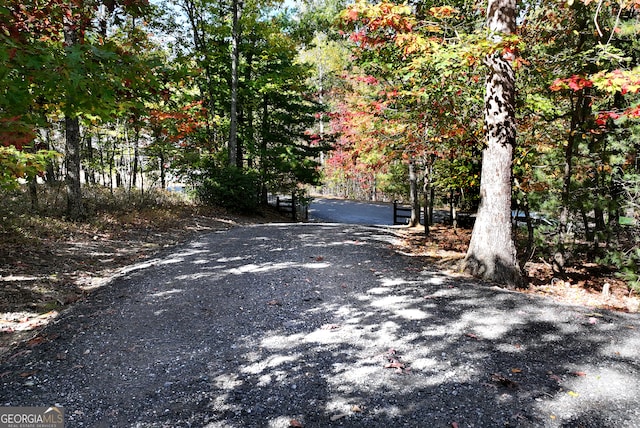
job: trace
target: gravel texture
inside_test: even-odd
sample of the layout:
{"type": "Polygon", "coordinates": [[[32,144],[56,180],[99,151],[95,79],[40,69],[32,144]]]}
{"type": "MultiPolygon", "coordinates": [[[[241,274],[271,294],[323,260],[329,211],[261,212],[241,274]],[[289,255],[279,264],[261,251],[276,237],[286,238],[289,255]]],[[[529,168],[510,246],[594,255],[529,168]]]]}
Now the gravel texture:
{"type": "Polygon", "coordinates": [[[0,405],[27,406],[59,404],[65,408],[68,427],[484,427],[635,427],[640,425],[640,316],[558,304],[538,297],[511,292],[437,271],[420,259],[395,253],[393,230],[358,226],[323,224],[271,224],[240,227],[209,234],[153,260],[130,268],[56,319],[39,336],[0,363],[0,405]]]}

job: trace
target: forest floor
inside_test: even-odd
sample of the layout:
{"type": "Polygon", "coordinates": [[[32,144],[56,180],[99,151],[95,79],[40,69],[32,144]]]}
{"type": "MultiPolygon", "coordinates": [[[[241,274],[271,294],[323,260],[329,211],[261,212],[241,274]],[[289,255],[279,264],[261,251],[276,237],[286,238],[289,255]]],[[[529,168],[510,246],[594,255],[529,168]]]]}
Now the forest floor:
{"type": "MultiPolygon", "coordinates": [[[[615,269],[585,260],[585,258],[575,253],[571,265],[566,267],[564,277],[560,278],[553,271],[551,264],[539,257],[525,263],[524,270],[527,275],[528,288],[520,291],[549,297],[560,302],[626,312],[638,312],[640,308],[640,296],[630,291],[626,283],[617,277],[615,269]]],[[[402,246],[403,251],[414,256],[421,256],[445,269],[453,270],[466,253],[471,235],[471,229],[460,228],[456,229],[446,225],[438,224],[431,227],[429,238],[424,237],[424,228],[404,229],[405,237],[402,246]]]]}
{"type": "MultiPolygon", "coordinates": [[[[96,214],[90,221],[81,223],[65,221],[59,217],[21,215],[15,218],[4,217],[0,225],[0,357],[18,343],[35,339],[38,327],[45,325],[67,307],[82,299],[93,290],[103,285],[122,268],[151,258],[163,250],[194,238],[199,234],[250,223],[284,222],[289,220],[272,211],[253,217],[234,216],[220,210],[184,205],[173,205],[143,209],[129,209],[111,213],[96,214]]],[[[550,265],[541,261],[526,264],[530,287],[523,292],[547,296],[562,302],[621,311],[638,311],[640,299],[630,293],[625,283],[615,277],[615,272],[605,267],[587,263],[579,263],[568,269],[566,279],[554,278],[550,265]]],[[[406,237],[396,251],[416,257],[423,257],[426,263],[433,263],[449,270],[464,256],[471,230],[463,229],[454,230],[448,226],[436,225],[432,229],[430,238],[425,238],[421,230],[399,229],[406,237]]]]}

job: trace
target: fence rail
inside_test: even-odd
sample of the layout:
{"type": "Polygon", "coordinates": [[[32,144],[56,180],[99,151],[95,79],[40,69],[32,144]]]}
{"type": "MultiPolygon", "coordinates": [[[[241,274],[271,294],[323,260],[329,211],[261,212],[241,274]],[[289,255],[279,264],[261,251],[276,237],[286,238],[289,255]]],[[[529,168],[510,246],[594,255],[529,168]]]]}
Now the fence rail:
{"type": "Polygon", "coordinates": [[[398,200],[394,200],[393,205],[393,225],[401,225],[408,224],[411,217],[412,207],[407,205],[401,205],[398,200]]]}
{"type": "Polygon", "coordinates": [[[296,198],[295,193],[290,196],[274,195],[269,195],[268,200],[269,204],[275,207],[277,211],[288,214],[290,214],[293,221],[304,220],[308,220],[308,204],[301,202],[299,198],[296,198]]]}

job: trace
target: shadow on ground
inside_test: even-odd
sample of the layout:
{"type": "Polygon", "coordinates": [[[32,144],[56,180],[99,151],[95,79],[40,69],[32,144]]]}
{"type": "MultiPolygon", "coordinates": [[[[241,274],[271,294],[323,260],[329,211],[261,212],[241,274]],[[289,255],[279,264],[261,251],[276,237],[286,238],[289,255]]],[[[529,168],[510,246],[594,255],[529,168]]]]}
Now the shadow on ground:
{"type": "Polygon", "coordinates": [[[500,290],[431,270],[420,258],[401,256],[392,249],[392,232],[377,228],[322,224],[248,226],[210,234],[164,257],[128,269],[108,287],[65,315],[43,332],[41,343],[21,350],[0,367],[0,405],[63,405],[70,426],[136,426],[287,427],[298,423],[305,427],[432,427],[467,426],[632,427],[640,422],[640,322],[638,316],[560,305],[549,300],[500,290]]]}

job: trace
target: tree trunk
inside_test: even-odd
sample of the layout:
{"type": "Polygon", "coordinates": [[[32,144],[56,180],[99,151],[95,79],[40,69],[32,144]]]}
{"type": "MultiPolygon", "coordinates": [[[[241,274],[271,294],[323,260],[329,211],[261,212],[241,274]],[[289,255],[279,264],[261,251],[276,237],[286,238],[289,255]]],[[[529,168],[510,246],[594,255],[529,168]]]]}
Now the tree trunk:
{"type": "Polygon", "coordinates": [[[433,160],[426,163],[424,173],[423,188],[425,205],[424,212],[424,226],[425,234],[427,237],[430,233],[430,227],[433,223],[433,215],[434,197],[435,191],[432,184],[433,164],[433,160]]]}
{"type": "Polygon", "coordinates": [[[164,152],[161,150],[159,154],[159,161],[160,173],[161,187],[163,190],[167,188],[166,177],[165,165],[165,161],[164,152]]]}
{"type": "MultiPolygon", "coordinates": [[[[516,249],[512,234],[511,211],[511,175],[513,151],[516,139],[515,106],[515,75],[507,56],[495,53],[484,60],[488,70],[486,82],[485,105],[486,144],[483,154],[480,193],[481,200],[468,251],[463,263],[463,269],[473,275],[512,288],[522,286],[524,282],[518,265],[516,249]]],[[[499,41],[500,34],[512,34],[515,30],[516,0],[489,0],[487,15],[487,24],[495,41],[499,41]]]]}
{"type": "Polygon", "coordinates": [[[238,155],[238,119],[237,115],[238,95],[238,85],[239,51],[239,42],[240,34],[239,27],[240,7],[241,9],[240,0],[232,0],[232,42],[231,87],[230,127],[228,147],[229,165],[242,167],[242,159],[238,155]]]}
{"type": "Polygon", "coordinates": [[[140,130],[136,126],[134,137],[133,146],[134,144],[132,173],[131,182],[131,187],[136,188],[137,186],[137,180],[138,172],[140,168],[139,163],[140,163],[139,154],[139,144],[140,130]]]}
{"type": "MultiPolygon", "coordinates": [[[[81,166],[80,164],[81,142],[79,118],[70,111],[65,111],[65,125],[66,157],[67,171],[66,176],[67,198],[67,214],[70,219],[75,220],[83,219],[86,215],[82,200],[81,183],[81,166]]],[[[70,50],[79,43],[78,31],[75,26],[70,17],[65,17],[63,22],[65,48],[68,54],[70,50]]],[[[66,109],[72,109],[73,107],[70,102],[66,109]]]]}
{"type": "Polygon", "coordinates": [[[94,154],[92,141],[93,137],[89,135],[85,138],[86,144],[86,159],[89,166],[85,168],[85,182],[90,184],[94,186],[96,182],[94,164],[94,154]]]}
{"type": "Polygon", "coordinates": [[[450,190],[449,197],[449,211],[450,223],[455,233],[458,227],[457,206],[457,198],[455,192],[452,190],[450,190]]]}
{"type": "Polygon", "coordinates": [[[409,223],[409,227],[415,227],[419,225],[420,215],[420,202],[418,196],[417,176],[415,170],[415,164],[413,160],[410,160],[409,165],[409,177],[410,191],[411,213],[411,217],[409,223]]]}
{"type": "Polygon", "coordinates": [[[28,182],[28,186],[30,201],[31,209],[33,212],[37,212],[39,208],[37,185],[37,176],[32,176],[34,177],[29,177],[28,182]]]}
{"type": "Polygon", "coordinates": [[[80,147],[81,143],[79,121],[78,117],[65,117],[66,144],[66,156],[67,170],[66,175],[67,197],[67,213],[68,217],[74,220],[82,220],[86,215],[82,199],[81,184],[80,176],[81,172],[80,161],[80,147]]]}
{"type": "MultiPolygon", "coordinates": [[[[49,159],[46,166],[45,181],[48,185],[52,185],[58,181],[58,174],[56,173],[59,169],[58,165],[54,165],[54,159],[49,159]]],[[[48,127],[45,131],[46,139],[46,144],[47,150],[53,150],[53,144],[51,138],[51,131],[48,127]]]]}

